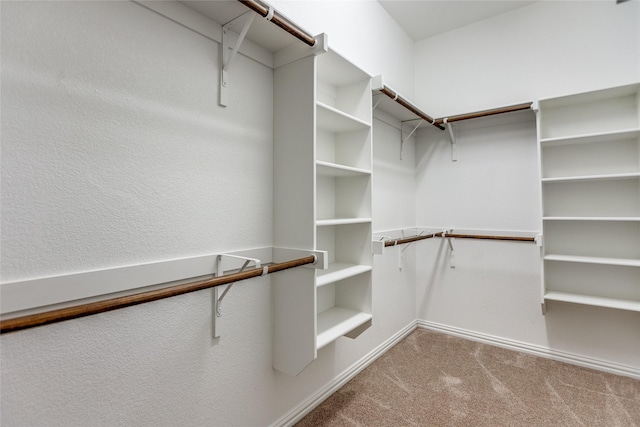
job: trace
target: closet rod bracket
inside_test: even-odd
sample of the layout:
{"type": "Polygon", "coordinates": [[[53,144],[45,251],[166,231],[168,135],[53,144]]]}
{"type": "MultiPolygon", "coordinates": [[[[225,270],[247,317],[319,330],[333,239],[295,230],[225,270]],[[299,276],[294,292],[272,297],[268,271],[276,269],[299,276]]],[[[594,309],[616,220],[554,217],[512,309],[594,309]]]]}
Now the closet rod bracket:
{"type": "Polygon", "coordinates": [[[457,158],[456,135],[452,123],[449,123],[447,118],[443,118],[443,123],[449,132],[451,145],[451,152],[452,162],[457,162],[457,158]]]}
{"type": "MultiPolygon", "coordinates": [[[[402,130],[401,131],[401,136],[400,155],[400,160],[403,160],[403,147],[405,143],[418,129],[425,119],[421,119],[420,118],[417,124],[409,134],[404,138],[402,136],[402,130]]],[[[405,123],[406,123],[406,121],[401,123],[401,125],[405,123]]]]}
{"type": "Polygon", "coordinates": [[[449,231],[451,233],[452,229],[449,230],[443,230],[442,233],[442,238],[444,238],[447,240],[450,250],[450,268],[455,268],[455,254],[454,237],[450,237],[445,234],[449,231]]]}
{"type": "MultiPolygon", "coordinates": [[[[219,254],[216,259],[216,277],[220,277],[232,271],[236,273],[243,272],[251,263],[255,269],[261,267],[261,262],[259,259],[227,254],[219,254]]],[[[214,338],[219,338],[221,334],[221,330],[220,319],[222,315],[221,305],[224,298],[233,286],[233,283],[229,283],[221,292],[220,287],[213,287],[213,307],[212,326],[214,338]]]]}
{"type": "Polygon", "coordinates": [[[256,14],[251,11],[248,11],[222,26],[222,52],[221,59],[222,63],[220,71],[220,92],[219,105],[226,107],[228,104],[229,68],[242,43],[243,42],[256,14]],[[231,30],[231,27],[237,24],[243,25],[240,33],[236,36],[235,32],[231,30]]]}

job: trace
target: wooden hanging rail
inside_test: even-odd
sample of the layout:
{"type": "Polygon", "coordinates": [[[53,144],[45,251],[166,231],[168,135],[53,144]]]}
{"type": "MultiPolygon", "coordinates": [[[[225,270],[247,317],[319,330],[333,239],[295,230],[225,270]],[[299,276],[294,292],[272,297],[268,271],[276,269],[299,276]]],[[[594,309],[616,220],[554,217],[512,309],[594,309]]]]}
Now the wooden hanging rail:
{"type": "Polygon", "coordinates": [[[315,38],[304,31],[289,21],[271,7],[270,6],[266,6],[255,0],[237,0],[247,7],[273,23],[308,45],[312,47],[316,42],[315,38]]]}
{"type": "Polygon", "coordinates": [[[446,233],[446,237],[458,238],[479,239],[495,240],[512,241],[535,242],[535,237],[510,236],[504,236],[482,235],[463,234],[451,233],[446,233]]]}
{"type": "Polygon", "coordinates": [[[393,246],[403,244],[411,243],[413,242],[442,236],[442,232],[438,233],[434,233],[425,235],[420,235],[397,239],[385,241],[385,247],[393,246]]]}
{"type": "Polygon", "coordinates": [[[59,322],[87,316],[154,301],[227,284],[309,264],[314,264],[317,258],[314,254],[306,257],[269,265],[262,268],[258,268],[208,279],[181,284],[161,289],[84,304],[0,321],[0,333],[6,333],[59,322]]]}
{"type": "MultiPolygon", "coordinates": [[[[510,241],[535,242],[535,237],[507,236],[484,235],[449,233],[445,233],[444,237],[456,238],[475,239],[497,240],[510,241]]],[[[443,237],[443,231],[438,233],[434,233],[391,240],[385,241],[385,247],[393,246],[403,244],[411,243],[416,241],[428,239],[436,237],[443,237]]]]}
{"type": "Polygon", "coordinates": [[[436,120],[420,110],[398,94],[388,87],[384,85],[378,90],[382,93],[387,96],[402,106],[430,124],[442,130],[446,129],[440,124],[438,124],[436,120]]]}
{"type": "Polygon", "coordinates": [[[504,107],[477,112],[436,119],[434,125],[439,125],[444,124],[446,119],[447,123],[483,117],[500,114],[530,109],[533,103],[525,103],[521,104],[504,107]]]}

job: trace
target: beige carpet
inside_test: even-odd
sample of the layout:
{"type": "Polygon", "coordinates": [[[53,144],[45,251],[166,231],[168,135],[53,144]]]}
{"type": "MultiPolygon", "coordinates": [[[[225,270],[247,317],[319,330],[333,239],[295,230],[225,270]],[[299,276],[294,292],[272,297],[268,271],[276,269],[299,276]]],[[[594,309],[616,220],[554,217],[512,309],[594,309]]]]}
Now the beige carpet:
{"type": "Polygon", "coordinates": [[[446,335],[418,329],[383,355],[299,422],[297,426],[557,426],[640,426],[640,381],[482,344],[446,335]]]}

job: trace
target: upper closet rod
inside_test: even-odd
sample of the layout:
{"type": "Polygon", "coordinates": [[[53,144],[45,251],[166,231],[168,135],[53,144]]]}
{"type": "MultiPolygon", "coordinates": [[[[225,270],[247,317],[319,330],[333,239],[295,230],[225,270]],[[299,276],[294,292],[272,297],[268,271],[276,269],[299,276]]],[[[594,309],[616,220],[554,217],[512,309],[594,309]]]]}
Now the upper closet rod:
{"type": "Polygon", "coordinates": [[[268,274],[292,268],[316,263],[317,258],[314,254],[306,257],[269,265],[262,268],[253,269],[204,280],[191,282],[127,296],[118,297],[106,300],[79,305],[0,321],[0,333],[6,333],[82,317],[114,310],[206,289],[268,274]]]}
{"type": "Polygon", "coordinates": [[[518,111],[523,110],[530,109],[533,103],[524,103],[521,104],[498,108],[494,109],[471,113],[458,115],[449,117],[445,117],[434,120],[436,125],[446,123],[444,122],[450,123],[458,121],[483,117],[499,114],[518,111]]]}
{"type": "Polygon", "coordinates": [[[273,23],[283,29],[303,42],[310,46],[314,46],[316,42],[315,38],[304,31],[286,19],[271,6],[266,6],[255,0],[238,0],[239,2],[273,23]]]}
{"type": "MultiPolygon", "coordinates": [[[[444,237],[451,238],[487,239],[490,240],[518,241],[529,242],[535,242],[535,237],[509,236],[481,235],[450,233],[445,233],[444,237]]],[[[435,237],[443,237],[443,232],[439,232],[425,235],[414,236],[398,239],[385,241],[385,247],[393,246],[401,244],[404,244],[435,237]]]]}
{"type": "Polygon", "coordinates": [[[386,95],[390,98],[404,107],[427,122],[437,127],[442,130],[446,129],[440,124],[436,123],[436,120],[425,113],[424,113],[414,106],[409,102],[400,96],[400,95],[389,88],[387,86],[383,85],[380,92],[386,95]]]}

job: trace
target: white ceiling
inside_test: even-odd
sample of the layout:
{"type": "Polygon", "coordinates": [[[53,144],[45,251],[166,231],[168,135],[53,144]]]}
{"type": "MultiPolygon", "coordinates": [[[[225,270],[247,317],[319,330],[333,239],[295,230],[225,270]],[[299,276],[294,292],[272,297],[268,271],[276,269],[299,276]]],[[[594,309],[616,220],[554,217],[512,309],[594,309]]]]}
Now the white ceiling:
{"type": "Polygon", "coordinates": [[[535,2],[527,0],[499,0],[495,1],[481,0],[379,0],[379,2],[398,24],[416,41],[420,40],[500,14],[529,5],[535,2]]]}

